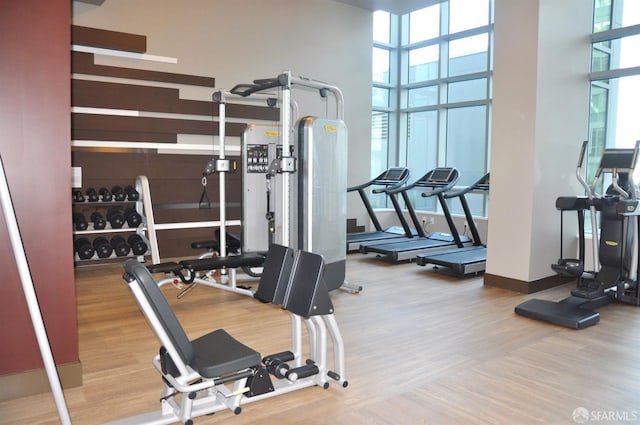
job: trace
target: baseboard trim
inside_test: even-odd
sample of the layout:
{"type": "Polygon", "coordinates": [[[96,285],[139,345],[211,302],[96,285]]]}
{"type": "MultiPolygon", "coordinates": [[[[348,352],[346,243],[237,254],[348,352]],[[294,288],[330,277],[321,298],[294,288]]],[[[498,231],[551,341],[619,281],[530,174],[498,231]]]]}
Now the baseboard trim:
{"type": "Polygon", "coordinates": [[[484,275],[484,285],[496,287],[522,293],[529,294],[565,284],[571,281],[574,278],[568,278],[557,276],[551,276],[529,282],[486,273],[484,275]]]}
{"type": "MultiPolygon", "coordinates": [[[[51,389],[45,369],[44,368],[13,374],[0,376],[0,402],[51,391],[51,389]]],[[[56,366],[63,389],[77,387],[82,385],[82,366],[81,362],[76,362],[56,366]]]]}

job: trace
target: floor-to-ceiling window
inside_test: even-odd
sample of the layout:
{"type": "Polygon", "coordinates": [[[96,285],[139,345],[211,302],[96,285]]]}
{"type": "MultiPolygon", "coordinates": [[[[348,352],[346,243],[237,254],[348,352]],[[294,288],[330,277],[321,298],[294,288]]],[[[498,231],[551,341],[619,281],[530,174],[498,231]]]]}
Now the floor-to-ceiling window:
{"type": "Polygon", "coordinates": [[[589,177],[593,176],[604,147],[632,147],[640,137],[640,0],[594,0],[593,5],[594,14],[592,39],[591,84],[589,134],[590,147],[589,156],[589,177]]]}
{"type": "MultiPolygon", "coordinates": [[[[372,175],[376,175],[389,166],[404,165],[410,168],[414,179],[439,166],[452,166],[460,170],[459,186],[472,183],[488,171],[490,138],[493,17],[493,0],[447,0],[434,2],[428,7],[400,16],[381,11],[374,12],[372,131],[373,136],[371,166],[372,175]]],[[[419,193],[411,193],[411,199],[418,210],[434,211],[438,208],[434,199],[422,198],[419,193]]],[[[470,203],[474,215],[487,215],[487,202],[483,195],[471,196],[470,203]]],[[[461,212],[459,205],[454,201],[451,206],[454,212],[461,212]]],[[[384,196],[374,200],[380,207],[384,202],[384,196]]]]}

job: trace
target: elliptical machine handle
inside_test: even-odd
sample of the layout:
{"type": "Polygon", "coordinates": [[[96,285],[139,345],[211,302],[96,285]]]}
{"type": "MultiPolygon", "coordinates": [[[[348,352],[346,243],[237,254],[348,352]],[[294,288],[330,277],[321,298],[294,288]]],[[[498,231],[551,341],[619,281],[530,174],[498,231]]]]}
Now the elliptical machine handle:
{"type": "Polygon", "coordinates": [[[585,179],[582,175],[582,169],[586,156],[588,144],[588,141],[585,140],[582,145],[580,153],[576,170],[576,176],[578,180],[585,190],[586,194],[589,199],[593,199],[593,192],[591,188],[585,179]]]}
{"type": "MultiPolygon", "coordinates": [[[[589,209],[592,228],[592,249],[593,267],[595,272],[599,272],[599,248],[598,225],[595,205],[591,204],[589,209]]],[[[585,140],[582,145],[576,170],[576,175],[577,179],[584,189],[589,200],[593,200],[594,196],[595,182],[597,178],[594,181],[593,190],[582,175],[582,170],[587,154],[588,141],[585,140]]]]}

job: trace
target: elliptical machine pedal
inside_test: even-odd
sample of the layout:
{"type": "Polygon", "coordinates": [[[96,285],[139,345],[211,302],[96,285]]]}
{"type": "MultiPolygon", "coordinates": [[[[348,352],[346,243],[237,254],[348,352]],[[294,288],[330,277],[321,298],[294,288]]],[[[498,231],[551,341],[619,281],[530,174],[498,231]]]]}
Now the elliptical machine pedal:
{"type": "Polygon", "coordinates": [[[557,263],[551,265],[552,270],[559,276],[564,277],[577,278],[581,276],[584,272],[584,264],[582,260],[576,259],[572,259],[560,258],[557,263]]]}
{"type": "Polygon", "coordinates": [[[601,287],[597,288],[583,287],[585,288],[576,288],[572,289],[571,294],[572,296],[585,299],[586,300],[593,300],[607,296],[605,292],[601,287]]]}

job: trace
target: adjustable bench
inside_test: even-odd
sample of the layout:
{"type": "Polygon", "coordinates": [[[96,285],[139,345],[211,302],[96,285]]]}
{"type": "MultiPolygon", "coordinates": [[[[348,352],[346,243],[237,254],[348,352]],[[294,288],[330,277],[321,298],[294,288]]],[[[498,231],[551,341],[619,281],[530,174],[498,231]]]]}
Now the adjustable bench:
{"type": "Polygon", "coordinates": [[[200,284],[249,296],[253,296],[254,292],[250,288],[238,286],[236,282],[236,276],[235,271],[237,268],[252,267],[262,267],[265,260],[265,256],[260,254],[241,254],[229,256],[182,260],[178,262],[168,262],[149,265],[147,267],[151,273],[163,273],[173,275],[164,278],[158,282],[159,286],[170,283],[179,288],[184,284],[189,285],[178,294],[178,298],[181,298],[200,284]],[[211,275],[212,271],[223,269],[229,271],[229,278],[226,283],[222,283],[215,281],[211,275]]]}

